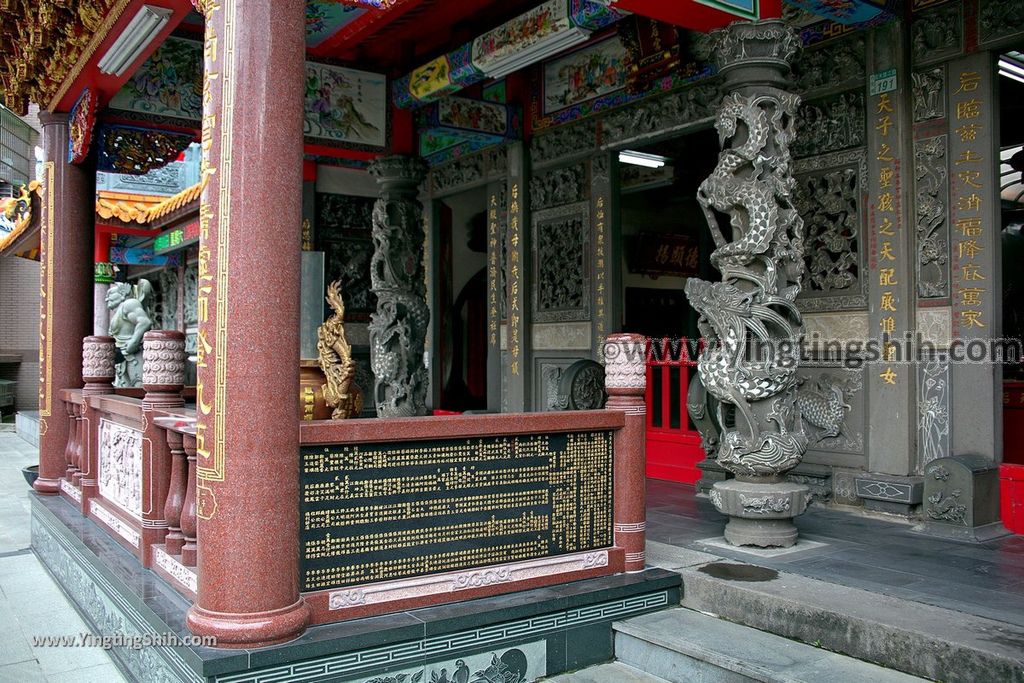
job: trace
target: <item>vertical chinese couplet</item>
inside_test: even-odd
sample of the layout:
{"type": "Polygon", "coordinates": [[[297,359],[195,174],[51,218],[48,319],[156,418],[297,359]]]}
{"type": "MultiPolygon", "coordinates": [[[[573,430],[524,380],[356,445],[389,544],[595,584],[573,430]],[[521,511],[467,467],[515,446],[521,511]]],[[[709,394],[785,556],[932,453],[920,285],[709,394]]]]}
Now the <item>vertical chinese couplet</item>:
{"type": "Polygon", "coordinates": [[[720,283],[691,278],[685,286],[690,303],[700,313],[699,326],[706,343],[698,364],[698,376],[715,409],[722,432],[717,460],[738,479],[717,483],[709,494],[717,508],[731,517],[724,536],[736,545],[789,546],[796,542],[796,529],[790,518],[806,509],[807,488],[779,481],[779,476],[799,464],[808,443],[797,402],[798,349],[804,334],[802,318],[795,304],[804,271],[803,223],[791,199],[795,185],[790,152],[799,97],[787,91],[790,62],[799,48],[799,38],[781,21],[736,24],[713,33],[716,58],[726,91],[715,122],[722,148],[717,166],[700,187],[697,195],[716,246],[710,261],[723,275],[720,283]],[[732,235],[728,239],[720,228],[719,215],[728,216],[732,235]],[[736,407],[734,419],[726,420],[725,404],[736,407]]]}
{"type": "Polygon", "coordinates": [[[371,289],[377,296],[377,307],[369,326],[372,370],[375,376],[375,401],[379,417],[406,417],[426,414],[427,371],[424,362],[425,339],[430,313],[425,301],[424,256],[424,234],[421,205],[417,198],[418,188],[426,174],[425,164],[416,157],[392,156],[376,160],[370,168],[381,189],[372,214],[372,233],[374,252],[371,262],[371,289]]]}

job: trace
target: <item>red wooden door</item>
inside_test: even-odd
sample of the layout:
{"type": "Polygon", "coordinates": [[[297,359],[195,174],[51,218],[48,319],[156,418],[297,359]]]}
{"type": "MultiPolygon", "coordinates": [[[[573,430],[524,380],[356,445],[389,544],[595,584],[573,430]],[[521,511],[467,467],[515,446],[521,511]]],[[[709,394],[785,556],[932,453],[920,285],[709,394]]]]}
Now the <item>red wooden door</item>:
{"type": "Polygon", "coordinates": [[[646,475],[651,478],[694,484],[702,475],[695,465],[706,457],[700,445],[700,436],[690,421],[686,405],[690,375],[696,372],[696,360],[690,359],[686,340],[651,340],[647,355],[647,372],[646,475]]]}

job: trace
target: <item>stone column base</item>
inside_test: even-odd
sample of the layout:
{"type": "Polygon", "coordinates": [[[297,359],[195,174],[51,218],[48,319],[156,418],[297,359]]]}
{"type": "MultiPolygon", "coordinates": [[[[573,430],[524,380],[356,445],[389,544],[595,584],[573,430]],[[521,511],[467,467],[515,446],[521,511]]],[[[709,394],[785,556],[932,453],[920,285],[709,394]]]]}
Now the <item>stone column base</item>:
{"type": "Polygon", "coordinates": [[[805,511],[809,498],[809,489],[805,486],[785,481],[772,483],[732,479],[715,483],[708,495],[718,510],[731,518],[725,529],[725,540],[734,545],[750,545],[762,547],[790,547],[796,543],[798,531],[791,519],[805,511]]]}
{"type": "Polygon", "coordinates": [[[726,470],[718,464],[717,460],[710,458],[706,458],[695,465],[702,472],[701,477],[696,484],[696,490],[698,495],[707,495],[715,483],[729,479],[732,475],[726,470]]]}

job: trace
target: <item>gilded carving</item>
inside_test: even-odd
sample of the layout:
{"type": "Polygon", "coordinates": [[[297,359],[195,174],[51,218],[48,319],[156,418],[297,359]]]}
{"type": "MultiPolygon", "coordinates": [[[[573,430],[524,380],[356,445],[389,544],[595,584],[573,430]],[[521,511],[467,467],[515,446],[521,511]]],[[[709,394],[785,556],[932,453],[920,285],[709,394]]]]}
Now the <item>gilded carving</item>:
{"type": "Polygon", "coordinates": [[[914,141],[915,161],[916,215],[918,294],[921,298],[941,298],[949,295],[949,280],[947,263],[949,259],[948,185],[947,170],[947,137],[943,135],[914,141]]]}
{"type": "Polygon", "coordinates": [[[355,380],[356,370],[351,347],[347,340],[344,327],[345,311],[344,303],[341,296],[339,283],[335,281],[328,286],[326,300],[334,312],[318,329],[318,363],[326,378],[323,393],[325,402],[333,409],[332,419],[346,419],[360,416],[363,404],[363,395],[355,380]]]}

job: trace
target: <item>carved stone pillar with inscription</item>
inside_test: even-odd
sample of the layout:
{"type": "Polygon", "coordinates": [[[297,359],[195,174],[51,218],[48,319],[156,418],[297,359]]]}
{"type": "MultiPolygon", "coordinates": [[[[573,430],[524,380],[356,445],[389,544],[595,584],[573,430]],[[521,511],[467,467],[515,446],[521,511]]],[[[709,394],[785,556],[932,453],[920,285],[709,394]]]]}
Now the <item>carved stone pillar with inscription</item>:
{"type": "Polygon", "coordinates": [[[424,256],[424,233],[421,205],[417,198],[418,189],[426,174],[426,165],[418,158],[397,155],[379,159],[370,166],[370,173],[375,176],[380,187],[380,195],[374,206],[372,218],[372,233],[374,252],[371,262],[371,287],[379,302],[369,325],[371,364],[375,377],[375,402],[379,418],[426,415],[427,372],[424,362],[425,337],[430,315],[425,299],[424,256]]]}
{"type": "Polygon", "coordinates": [[[645,543],[646,515],[645,474],[646,462],[645,445],[646,409],[644,396],[646,388],[646,338],[635,334],[613,334],[608,336],[603,347],[605,366],[605,387],[609,397],[604,408],[608,410],[619,410],[625,412],[625,426],[615,435],[614,466],[614,535],[615,545],[625,550],[625,571],[642,571],[645,565],[645,543]]]}
{"type": "Polygon", "coordinates": [[[723,148],[716,168],[697,191],[716,247],[710,261],[723,274],[721,283],[690,279],[685,287],[691,305],[700,313],[699,328],[707,343],[698,363],[699,380],[715,400],[721,429],[718,462],[737,478],[715,483],[709,494],[717,509],[731,517],[724,534],[733,545],[792,546],[798,535],[792,518],[806,509],[808,488],[783,481],[783,475],[799,463],[808,444],[796,398],[798,349],[803,337],[803,320],[794,303],[801,286],[804,268],[802,221],[791,200],[794,187],[790,151],[799,97],[787,91],[789,66],[800,45],[798,36],[779,20],[731,25],[712,34],[719,73],[723,76],[725,93],[715,124],[723,148]],[[731,241],[719,229],[719,215],[729,216],[732,227],[731,241]],[[725,403],[735,407],[735,420],[725,420],[725,403]]]}

